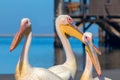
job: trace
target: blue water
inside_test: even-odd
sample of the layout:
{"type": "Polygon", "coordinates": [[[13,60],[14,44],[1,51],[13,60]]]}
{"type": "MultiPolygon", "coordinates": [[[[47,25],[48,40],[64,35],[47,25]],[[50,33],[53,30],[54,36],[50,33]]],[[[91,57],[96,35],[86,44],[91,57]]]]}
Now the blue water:
{"type": "MultiPolygon", "coordinates": [[[[54,63],[54,48],[53,44],[54,42],[54,38],[52,37],[33,37],[29,52],[29,61],[32,66],[38,67],[42,67],[47,68],[53,65],[54,63]]],[[[20,55],[24,42],[24,40],[22,40],[18,47],[12,52],[10,53],[9,51],[10,45],[12,41],[13,37],[0,37],[0,74],[10,74],[15,72],[16,65],[18,61],[20,55]]],[[[69,38],[70,43],[73,51],[78,54],[82,54],[82,46],[81,41],[80,43],[77,39],[73,38],[69,38]]],[[[98,41],[98,38],[95,38],[94,43],[97,47],[98,45],[97,46],[98,41]]]]}

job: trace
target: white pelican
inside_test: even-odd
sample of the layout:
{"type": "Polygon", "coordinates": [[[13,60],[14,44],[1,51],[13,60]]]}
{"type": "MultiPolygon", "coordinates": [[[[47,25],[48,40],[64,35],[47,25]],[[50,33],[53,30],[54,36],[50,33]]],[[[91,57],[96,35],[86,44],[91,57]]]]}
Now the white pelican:
{"type": "MultiPolygon", "coordinates": [[[[68,40],[66,36],[66,34],[70,36],[72,36],[78,39],[83,42],[82,39],[82,33],[77,30],[75,25],[74,25],[73,21],[71,17],[67,15],[61,15],[57,17],[56,20],[56,30],[59,37],[63,45],[66,55],[66,62],[65,60],[64,64],[53,66],[48,69],[53,72],[62,78],[62,79],[67,80],[73,80],[75,76],[76,70],[77,69],[76,60],[71,48],[71,47],[68,40]]],[[[97,48],[95,48],[98,53],[101,53],[99,52],[98,52],[97,48]]]]}
{"type": "Polygon", "coordinates": [[[92,62],[88,54],[86,54],[86,64],[85,69],[82,75],[80,80],[113,80],[106,77],[102,76],[101,69],[97,55],[93,47],[92,38],[92,33],[88,32],[85,32],[83,35],[83,39],[82,37],[83,40],[86,44],[87,45],[89,46],[89,50],[88,51],[86,45],[85,47],[86,53],[92,53],[92,56],[95,58],[96,62],[95,60],[92,65],[92,62]],[[96,69],[98,76],[99,77],[93,78],[92,76],[93,64],[96,68],[96,69]],[[94,64],[95,63],[94,62],[98,63],[96,64],[94,64]]]}
{"type": "Polygon", "coordinates": [[[49,70],[42,68],[31,67],[28,60],[28,53],[32,37],[31,23],[29,19],[27,18],[23,18],[21,21],[21,25],[20,29],[15,36],[12,43],[10,47],[10,51],[13,51],[17,46],[23,37],[25,37],[25,42],[20,58],[17,65],[16,70],[15,76],[16,80],[62,80],[61,78],[57,76],[52,72],[49,71],[49,70]]]}

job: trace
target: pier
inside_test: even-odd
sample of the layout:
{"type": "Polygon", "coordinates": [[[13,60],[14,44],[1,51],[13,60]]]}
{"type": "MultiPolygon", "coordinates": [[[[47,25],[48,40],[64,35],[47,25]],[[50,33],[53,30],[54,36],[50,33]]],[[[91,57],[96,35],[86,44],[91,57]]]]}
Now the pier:
{"type": "MultiPolygon", "coordinates": [[[[106,56],[106,54],[111,54],[110,51],[114,51],[116,49],[120,49],[120,7],[120,0],[80,0],[76,1],[72,0],[54,0],[54,17],[56,18],[58,15],[63,14],[67,14],[71,16],[75,22],[78,27],[83,28],[83,32],[87,31],[92,25],[92,24],[96,24],[100,27],[98,28],[99,48],[100,50],[103,54],[101,58],[99,59],[101,60],[106,57],[102,57],[104,56],[106,56]],[[89,25],[87,26],[84,25],[87,23],[89,23],[89,25]]],[[[59,58],[56,58],[55,61],[56,61],[55,64],[61,64],[63,61],[59,59],[62,58],[64,55],[61,42],[60,41],[58,37],[59,36],[56,36],[55,39],[54,45],[55,49],[55,55],[56,57],[59,56],[59,58]]],[[[57,34],[55,30],[55,35],[58,35],[57,34]]],[[[95,35],[94,33],[93,35],[95,35]]],[[[114,54],[116,54],[115,52],[114,54]]],[[[103,63],[102,61],[101,63],[103,63]]]]}

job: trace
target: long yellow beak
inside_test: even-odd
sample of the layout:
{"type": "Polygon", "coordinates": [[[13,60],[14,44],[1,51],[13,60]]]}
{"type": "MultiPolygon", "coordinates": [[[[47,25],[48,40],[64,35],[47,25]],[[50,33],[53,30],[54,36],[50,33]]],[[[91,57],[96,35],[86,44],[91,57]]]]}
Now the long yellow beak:
{"type": "MultiPolygon", "coordinates": [[[[67,34],[74,37],[78,39],[83,43],[84,43],[82,39],[83,33],[81,32],[77,29],[76,29],[74,25],[70,24],[65,25],[61,24],[60,27],[60,29],[63,34],[67,34]]],[[[95,51],[100,55],[101,55],[101,52],[94,46],[95,51]]]]}
{"type": "Polygon", "coordinates": [[[100,64],[96,52],[91,41],[86,42],[86,44],[87,46],[85,46],[85,49],[90,57],[91,59],[98,75],[98,76],[101,76],[101,67],[100,67],[100,64]],[[88,48],[87,48],[88,47],[88,48]]]}

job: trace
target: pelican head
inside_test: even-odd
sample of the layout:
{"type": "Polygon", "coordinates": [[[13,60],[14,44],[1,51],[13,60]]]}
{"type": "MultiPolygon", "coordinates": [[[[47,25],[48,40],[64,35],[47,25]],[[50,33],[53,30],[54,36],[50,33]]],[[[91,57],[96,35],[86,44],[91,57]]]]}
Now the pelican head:
{"type": "Polygon", "coordinates": [[[88,47],[89,50],[87,50],[88,54],[90,57],[93,63],[95,68],[98,75],[99,76],[101,76],[101,69],[99,61],[97,55],[96,51],[94,49],[92,41],[92,33],[88,32],[85,32],[83,35],[82,39],[88,47]]]}
{"type": "Polygon", "coordinates": [[[59,15],[56,19],[56,23],[55,21],[56,25],[56,29],[58,34],[62,33],[62,35],[65,35],[66,34],[70,36],[75,37],[81,41],[82,41],[82,33],[79,31],[75,25],[73,20],[70,16],[66,15],[59,15]]]}
{"type": "Polygon", "coordinates": [[[73,21],[71,17],[67,15],[61,15],[57,17],[56,22],[56,26],[61,24],[65,25],[68,24],[73,24],[73,21]]]}
{"type": "Polygon", "coordinates": [[[11,51],[16,48],[16,47],[24,36],[27,36],[31,30],[31,23],[29,19],[30,18],[24,18],[21,20],[20,29],[19,30],[15,36],[12,43],[10,47],[10,51],[11,51]]]}

